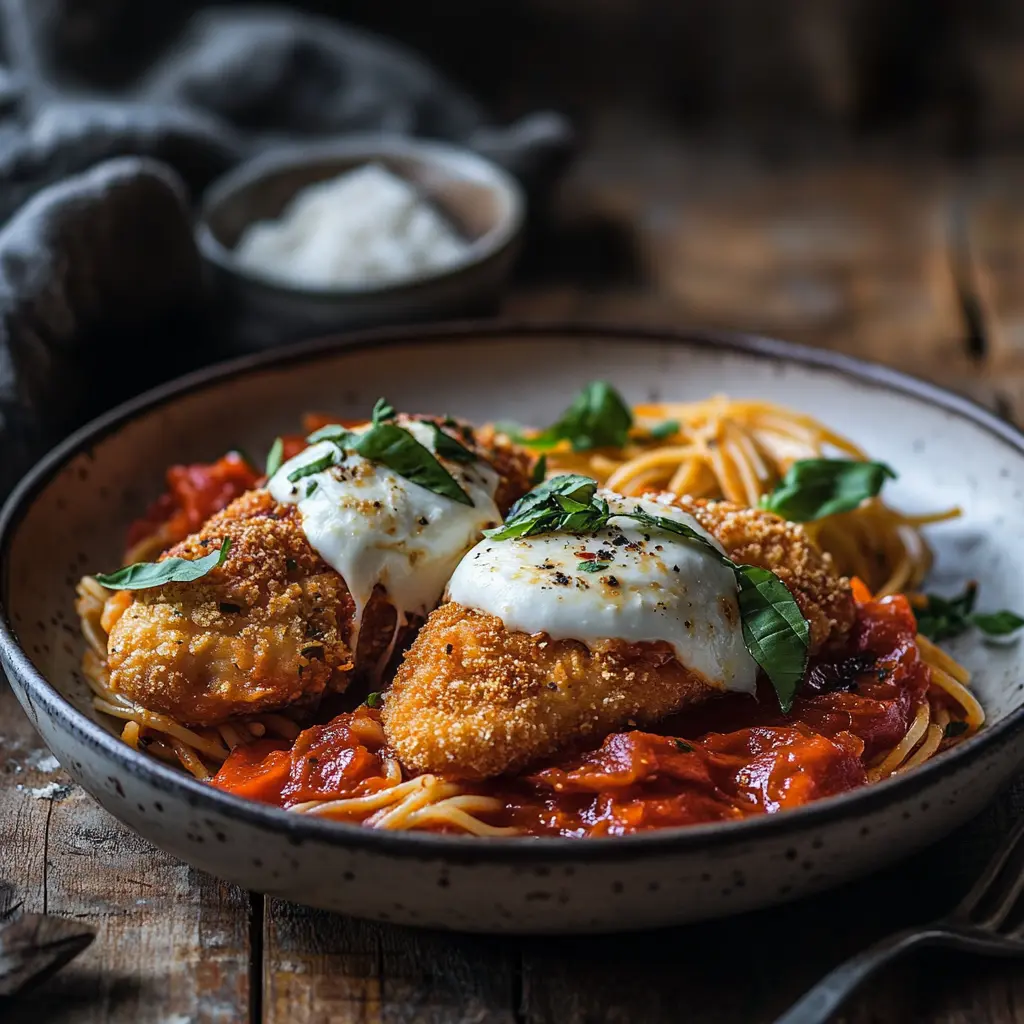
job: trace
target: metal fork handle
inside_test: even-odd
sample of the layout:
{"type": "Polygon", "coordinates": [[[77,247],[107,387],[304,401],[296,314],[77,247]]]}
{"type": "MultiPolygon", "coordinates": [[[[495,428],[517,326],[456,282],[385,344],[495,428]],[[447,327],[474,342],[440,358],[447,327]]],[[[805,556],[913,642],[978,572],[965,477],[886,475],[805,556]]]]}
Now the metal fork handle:
{"type": "Polygon", "coordinates": [[[773,1024],[824,1024],[855,990],[872,974],[907,951],[919,946],[947,946],[964,951],[1003,956],[1024,956],[1024,943],[1010,940],[977,929],[942,925],[932,925],[897,932],[842,963],[823,978],[776,1020],[773,1024]]]}

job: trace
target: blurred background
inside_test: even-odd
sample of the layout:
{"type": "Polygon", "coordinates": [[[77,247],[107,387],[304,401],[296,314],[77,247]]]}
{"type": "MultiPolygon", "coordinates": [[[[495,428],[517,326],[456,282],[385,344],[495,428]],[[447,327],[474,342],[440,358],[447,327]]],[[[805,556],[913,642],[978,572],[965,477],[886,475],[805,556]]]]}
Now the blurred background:
{"type": "MultiPolygon", "coordinates": [[[[499,308],[508,316],[732,328],[766,333],[876,359],[957,388],[1012,416],[1024,407],[1024,205],[1019,157],[1024,147],[1024,7],[1008,0],[778,0],[518,0],[354,3],[309,2],[268,7],[161,0],[0,0],[0,220],[23,218],[29,199],[113,156],[156,157],[181,178],[193,211],[215,178],[283,140],[344,137],[353,130],[385,130],[452,141],[498,161],[520,178],[530,211],[523,251],[499,308]],[[361,29],[384,38],[387,60],[367,59],[361,29]]],[[[55,390],[31,344],[10,341],[24,326],[24,307],[41,300],[24,273],[11,278],[10,227],[0,237],[0,316],[7,317],[7,364],[0,358],[0,410],[10,422],[34,423],[55,390]]],[[[127,289],[148,296],[111,334],[108,315],[81,319],[56,347],[65,353],[149,326],[173,331],[160,310],[180,313],[198,293],[182,239],[159,247],[176,253],[174,288],[145,230],[136,241],[162,285],[127,289]]],[[[83,402],[58,392],[73,408],[59,429],[160,377],[229,353],[220,328],[204,336],[202,344],[145,374],[110,382],[83,402]]],[[[72,308],[83,293],[115,293],[94,283],[64,288],[72,308]]]]}

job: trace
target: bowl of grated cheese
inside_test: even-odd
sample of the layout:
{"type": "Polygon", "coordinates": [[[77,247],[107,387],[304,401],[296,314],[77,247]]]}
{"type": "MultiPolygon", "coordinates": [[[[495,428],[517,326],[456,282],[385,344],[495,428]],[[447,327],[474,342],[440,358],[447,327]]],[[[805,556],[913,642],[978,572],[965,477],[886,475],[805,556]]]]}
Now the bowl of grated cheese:
{"type": "Polygon", "coordinates": [[[205,195],[196,230],[197,243],[205,261],[218,308],[237,341],[245,347],[264,348],[317,333],[392,323],[485,315],[495,311],[516,257],[523,224],[525,201],[520,186],[506,171],[471,151],[442,143],[377,135],[307,145],[256,157],[215,182],[205,195]]]}

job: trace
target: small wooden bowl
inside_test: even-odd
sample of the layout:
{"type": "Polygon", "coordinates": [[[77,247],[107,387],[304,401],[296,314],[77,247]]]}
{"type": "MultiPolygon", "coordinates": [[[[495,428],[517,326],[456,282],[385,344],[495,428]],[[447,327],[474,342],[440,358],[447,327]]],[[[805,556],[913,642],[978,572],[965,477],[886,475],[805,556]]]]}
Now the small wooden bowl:
{"type": "Polygon", "coordinates": [[[265,349],[290,340],[336,330],[433,319],[487,315],[494,313],[520,245],[526,202],[519,184],[498,166],[468,150],[444,144],[398,137],[360,136],[337,142],[309,144],[257,157],[216,181],[206,193],[196,230],[197,243],[207,265],[219,310],[243,348],[265,349]],[[312,287],[290,284],[278,277],[263,274],[241,265],[233,252],[245,228],[256,221],[277,219],[295,195],[304,188],[372,162],[413,183],[470,243],[462,259],[445,269],[388,285],[368,287],[312,287]]]}

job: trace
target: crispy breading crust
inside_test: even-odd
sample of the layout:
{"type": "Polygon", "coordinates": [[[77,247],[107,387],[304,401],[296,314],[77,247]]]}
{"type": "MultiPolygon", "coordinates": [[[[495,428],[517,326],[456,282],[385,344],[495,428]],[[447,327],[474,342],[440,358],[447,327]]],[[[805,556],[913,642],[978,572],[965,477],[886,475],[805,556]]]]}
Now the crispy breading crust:
{"type": "Polygon", "coordinates": [[[347,644],[354,604],[343,581],[308,545],[295,507],[277,505],[266,491],[255,491],[244,495],[209,520],[200,531],[169,550],[168,555],[195,559],[220,546],[227,537],[232,543],[225,563],[199,580],[140,591],[111,629],[108,648],[111,688],[149,709],[166,713],[187,724],[210,724],[233,715],[260,711],[319,696],[328,685],[340,689],[345,687],[354,660],[347,644]]]}
{"type": "MultiPolygon", "coordinates": [[[[477,779],[511,772],[573,744],[599,738],[631,722],[643,725],[720,692],[680,664],[667,644],[631,644],[612,639],[588,650],[582,643],[507,630],[498,618],[450,603],[433,612],[407,654],[385,699],[383,718],[388,741],[407,768],[477,779]]],[[[799,527],[764,511],[682,498],[673,503],[693,516],[720,541],[732,560],[758,565],[776,572],[792,592],[811,626],[812,651],[845,636],[854,622],[855,607],[847,580],[835,576],[830,559],[816,548],[799,527]]]]}
{"type": "Polygon", "coordinates": [[[824,647],[842,643],[856,619],[856,608],[848,579],[837,575],[831,556],[817,548],[801,527],[764,510],[748,508],[724,501],[710,502],[706,500],[672,496],[672,503],[695,517],[701,525],[720,542],[729,558],[738,563],[746,563],[771,570],[788,586],[810,626],[812,654],[824,647]]]}
{"type": "MultiPolygon", "coordinates": [[[[364,612],[355,658],[350,648],[354,604],[344,580],[308,544],[296,506],[276,504],[265,490],[245,494],[164,555],[194,559],[218,548],[226,537],[233,542],[224,565],[195,582],[136,592],[130,603],[119,593],[108,605],[112,621],[107,653],[111,688],[139,704],[190,725],[215,724],[233,716],[282,708],[292,705],[314,706],[323,692],[344,690],[357,672],[373,670],[392,647],[397,615],[381,587],[376,588],[364,612]]],[[[500,477],[495,501],[503,512],[528,489],[534,457],[518,447],[496,440],[491,430],[462,433],[464,443],[490,462],[500,477]]],[[[394,647],[400,651],[414,636],[422,620],[403,625],[394,647]]]]}
{"type": "Polygon", "coordinates": [[[669,644],[629,643],[613,639],[589,649],[577,640],[552,640],[506,629],[499,618],[451,602],[432,612],[385,696],[383,719],[389,742],[405,766],[416,771],[435,771],[470,779],[481,779],[515,770],[572,742],[599,738],[631,719],[639,725],[651,723],[685,703],[695,702],[718,691],[679,664],[669,644]]]}

